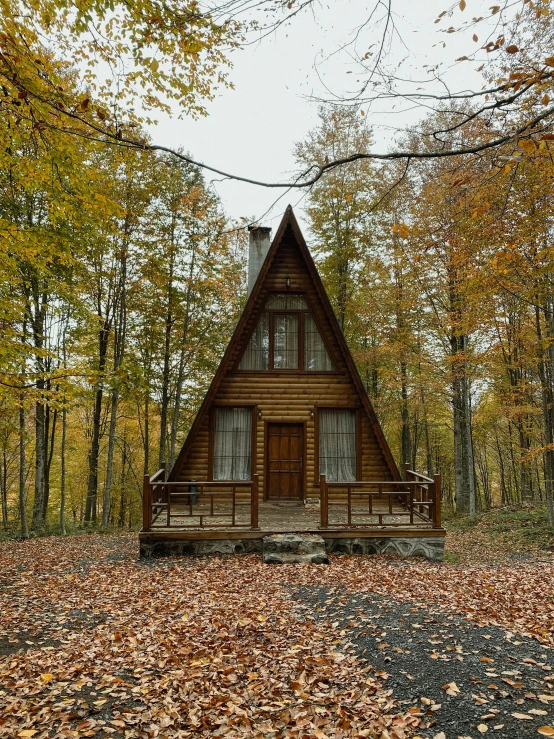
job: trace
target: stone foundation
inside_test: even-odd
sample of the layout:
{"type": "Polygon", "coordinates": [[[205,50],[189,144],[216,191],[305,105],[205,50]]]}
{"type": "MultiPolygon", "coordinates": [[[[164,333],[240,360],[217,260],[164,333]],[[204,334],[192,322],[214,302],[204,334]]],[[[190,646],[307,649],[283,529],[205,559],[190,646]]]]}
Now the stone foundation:
{"type": "Polygon", "coordinates": [[[227,554],[236,554],[262,551],[262,539],[240,539],[196,540],[192,541],[169,539],[160,539],[158,540],[140,540],[140,558],[175,556],[200,556],[216,554],[220,555],[227,554]]]}
{"type": "Polygon", "coordinates": [[[444,537],[408,537],[404,538],[400,537],[367,538],[363,537],[351,537],[331,539],[326,537],[326,548],[328,552],[339,554],[393,554],[402,557],[421,556],[433,561],[444,561],[444,537]]]}
{"type": "MultiPolygon", "coordinates": [[[[385,537],[324,537],[325,548],[327,553],[356,555],[361,554],[394,554],[402,557],[421,556],[433,561],[444,561],[444,537],[385,537]]],[[[191,541],[187,540],[166,539],[161,537],[157,539],[140,539],[140,558],[172,556],[200,556],[214,554],[234,554],[254,552],[263,552],[263,538],[225,539],[212,540],[208,539],[191,541]]]]}
{"type": "Polygon", "coordinates": [[[268,536],[263,539],[263,561],[267,564],[306,563],[317,564],[328,564],[328,559],[324,539],[320,536],[312,534],[303,534],[287,533],[268,536]]]}

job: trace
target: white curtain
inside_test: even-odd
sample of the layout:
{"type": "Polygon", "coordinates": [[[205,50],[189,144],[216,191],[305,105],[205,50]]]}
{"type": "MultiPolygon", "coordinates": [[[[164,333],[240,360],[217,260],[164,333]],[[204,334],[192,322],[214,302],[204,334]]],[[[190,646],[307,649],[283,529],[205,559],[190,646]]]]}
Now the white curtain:
{"type": "Polygon", "coordinates": [[[325,474],[328,481],[354,481],[356,477],[356,411],[344,409],[318,409],[319,429],[319,474],[325,474]]]}
{"type": "Polygon", "coordinates": [[[251,480],[252,422],[252,408],[219,407],[214,409],[215,417],[214,429],[213,474],[214,480],[251,480]]]}
{"type": "Polygon", "coordinates": [[[321,336],[314,320],[310,313],[305,314],[304,331],[304,344],[305,370],[322,371],[329,371],[333,369],[332,364],[321,336]]]}
{"type": "Polygon", "coordinates": [[[302,294],[286,293],[274,293],[270,295],[267,304],[267,308],[275,310],[299,310],[306,309],[307,305],[304,297],[302,294]]]}
{"type": "Polygon", "coordinates": [[[298,314],[274,314],[274,358],[273,365],[275,369],[298,369],[298,314]]]}
{"type": "Polygon", "coordinates": [[[239,369],[246,370],[267,370],[269,361],[269,315],[266,311],[261,316],[239,364],[239,369]]]}

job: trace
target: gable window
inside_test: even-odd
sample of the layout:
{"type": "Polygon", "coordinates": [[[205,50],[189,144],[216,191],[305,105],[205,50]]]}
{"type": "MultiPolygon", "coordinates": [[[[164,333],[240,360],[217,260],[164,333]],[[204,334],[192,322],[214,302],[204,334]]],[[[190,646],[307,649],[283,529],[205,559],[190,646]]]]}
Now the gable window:
{"type": "Polygon", "coordinates": [[[356,481],[356,411],[349,409],[318,409],[319,439],[319,474],[325,474],[328,481],[356,481]]]}
{"type": "Polygon", "coordinates": [[[214,414],[213,437],[213,480],[251,480],[252,434],[252,409],[237,407],[217,407],[212,410],[214,414]]]}
{"type": "Polygon", "coordinates": [[[333,365],[314,319],[310,312],[304,295],[291,293],[273,293],[269,297],[264,310],[252,335],[238,366],[239,370],[288,370],[333,371],[333,365]]]}
{"type": "Polygon", "coordinates": [[[304,353],[305,369],[317,371],[330,371],[333,369],[331,361],[315,322],[311,314],[306,314],[304,318],[304,353]]]}

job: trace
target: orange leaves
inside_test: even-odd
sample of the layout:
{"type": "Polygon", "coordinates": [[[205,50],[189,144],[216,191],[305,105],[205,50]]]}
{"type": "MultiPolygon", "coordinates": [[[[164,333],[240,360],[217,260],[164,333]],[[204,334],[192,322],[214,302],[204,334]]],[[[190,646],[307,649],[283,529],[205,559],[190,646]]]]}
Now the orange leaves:
{"type": "Polygon", "coordinates": [[[554,728],[546,725],[542,726],[537,729],[538,734],[549,737],[554,737],[554,728]]]}
{"type": "Polygon", "coordinates": [[[406,224],[402,222],[401,224],[395,223],[392,228],[392,234],[398,234],[401,238],[405,238],[410,234],[410,230],[406,224]]]}

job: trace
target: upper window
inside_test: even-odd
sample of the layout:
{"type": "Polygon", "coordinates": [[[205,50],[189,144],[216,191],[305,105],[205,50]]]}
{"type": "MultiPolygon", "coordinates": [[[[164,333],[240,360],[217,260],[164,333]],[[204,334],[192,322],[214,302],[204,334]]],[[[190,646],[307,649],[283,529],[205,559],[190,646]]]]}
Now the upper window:
{"type": "Polygon", "coordinates": [[[312,316],[309,312],[305,298],[302,294],[274,293],[269,298],[238,367],[241,370],[266,370],[270,369],[285,370],[331,371],[333,366],[320,333],[312,316]]]}

